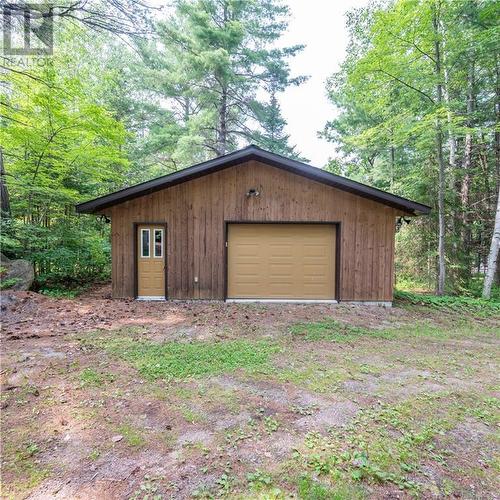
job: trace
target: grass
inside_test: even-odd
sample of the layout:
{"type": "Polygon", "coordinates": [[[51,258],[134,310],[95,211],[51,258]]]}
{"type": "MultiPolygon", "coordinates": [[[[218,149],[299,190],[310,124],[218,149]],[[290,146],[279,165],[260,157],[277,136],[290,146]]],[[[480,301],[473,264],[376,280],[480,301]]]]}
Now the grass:
{"type": "Polygon", "coordinates": [[[110,383],[115,380],[115,376],[111,373],[104,372],[100,372],[92,368],[85,368],[79,375],[79,379],[81,387],[101,387],[106,383],[110,383]]]}
{"type": "Polygon", "coordinates": [[[134,427],[129,424],[121,424],[117,429],[118,433],[123,436],[124,439],[127,444],[132,447],[137,448],[144,446],[146,442],[146,440],[140,430],[134,427]]]}
{"type": "Polygon", "coordinates": [[[350,378],[350,374],[347,370],[338,367],[330,368],[326,367],[318,361],[298,366],[291,365],[290,367],[280,370],[276,375],[277,380],[283,382],[290,382],[296,385],[319,393],[334,392],[339,388],[341,383],[350,378]]]}
{"type": "Polygon", "coordinates": [[[360,500],[366,497],[363,492],[359,487],[349,485],[341,485],[334,487],[325,485],[317,480],[312,479],[310,476],[304,475],[298,479],[297,490],[299,500],[360,500]]]}
{"type": "Polygon", "coordinates": [[[340,322],[333,319],[328,318],[317,322],[304,322],[293,325],[290,330],[291,334],[296,338],[300,338],[309,341],[317,341],[324,340],[336,342],[348,342],[356,340],[360,337],[368,335],[379,338],[391,338],[390,332],[374,330],[355,326],[340,322]]]}
{"type": "Polygon", "coordinates": [[[41,452],[38,444],[32,441],[27,441],[16,445],[10,442],[7,446],[4,441],[2,453],[2,469],[4,473],[8,471],[18,478],[7,487],[6,487],[3,493],[9,493],[14,498],[24,498],[24,492],[28,491],[34,488],[50,475],[50,469],[39,464],[37,460],[37,455],[41,452]]]}
{"type": "MultiPolygon", "coordinates": [[[[397,340],[406,337],[418,338],[425,337],[445,339],[454,336],[470,336],[472,323],[467,319],[453,317],[450,324],[454,328],[448,328],[444,325],[431,324],[424,320],[412,324],[381,329],[360,327],[342,323],[330,318],[326,318],[316,322],[300,322],[291,326],[290,331],[294,339],[312,342],[327,341],[338,343],[347,343],[367,339],[397,340]]],[[[475,333],[499,334],[497,328],[485,325],[474,325],[475,333]]],[[[493,309],[483,308],[478,316],[491,317],[497,309],[494,304],[493,309]]],[[[500,316],[500,304],[497,312],[500,316]]],[[[470,299],[475,302],[480,299],[470,299]]]]}
{"type": "Polygon", "coordinates": [[[156,343],[126,338],[114,339],[104,344],[105,349],[110,353],[130,363],[146,378],[150,380],[165,379],[182,379],[215,375],[233,371],[239,368],[257,368],[267,364],[270,356],[279,350],[276,345],[266,341],[251,342],[244,340],[238,340],[222,342],[196,342],[188,343],[178,342],[156,343]]]}
{"type": "Polygon", "coordinates": [[[491,299],[489,300],[465,296],[440,296],[420,294],[397,290],[395,293],[395,303],[402,305],[409,305],[424,306],[436,310],[448,312],[457,312],[473,314],[482,317],[487,317],[491,315],[500,315],[500,301],[491,299]]]}
{"type": "MultiPolygon", "coordinates": [[[[498,425],[498,400],[494,398],[482,398],[477,395],[442,392],[435,394],[421,394],[399,403],[382,405],[378,408],[365,410],[344,429],[332,431],[326,436],[313,431],[306,435],[303,449],[294,454],[299,463],[299,469],[306,469],[328,482],[354,486],[358,483],[371,484],[389,483],[417,495],[422,494],[422,484],[418,479],[423,472],[423,466],[431,461],[437,462],[446,470],[447,452],[438,446],[436,440],[454,428],[466,418],[474,418],[478,421],[485,421],[492,425],[498,425]]],[[[306,480],[303,486],[311,488],[313,494],[302,498],[337,498],[327,495],[328,487],[306,480]]]]}

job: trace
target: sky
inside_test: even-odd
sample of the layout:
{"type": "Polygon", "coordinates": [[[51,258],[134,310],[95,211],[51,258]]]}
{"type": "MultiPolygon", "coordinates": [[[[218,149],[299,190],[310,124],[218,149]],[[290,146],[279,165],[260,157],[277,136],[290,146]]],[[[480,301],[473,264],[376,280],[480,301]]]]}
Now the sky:
{"type": "Polygon", "coordinates": [[[297,145],[297,150],[315,166],[322,167],[326,164],[329,158],[335,156],[335,149],[333,144],[317,137],[317,132],[323,129],[324,125],[335,116],[336,111],[326,96],[325,83],[327,78],[338,69],[344,58],[348,40],[344,14],[352,8],[366,5],[368,0],[287,0],[291,13],[288,30],[281,41],[290,45],[299,43],[307,45],[305,49],[291,61],[292,75],[303,74],[311,76],[307,82],[297,87],[287,89],[280,97],[282,113],[288,123],[286,131],[290,136],[290,143],[297,145]]]}

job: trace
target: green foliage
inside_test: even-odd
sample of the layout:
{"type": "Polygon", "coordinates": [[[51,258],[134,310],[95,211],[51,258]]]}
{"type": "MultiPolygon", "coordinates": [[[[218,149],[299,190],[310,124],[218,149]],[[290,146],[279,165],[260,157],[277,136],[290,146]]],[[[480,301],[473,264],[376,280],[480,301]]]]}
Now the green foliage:
{"type": "Polygon", "coordinates": [[[6,180],[10,195],[12,218],[2,222],[2,249],[9,255],[33,261],[36,275],[36,287],[54,284],[95,279],[109,276],[109,229],[93,218],[81,218],[74,215],[73,204],[113,189],[120,185],[128,162],[121,150],[126,138],[125,128],[100,101],[102,90],[108,83],[106,72],[100,73],[101,81],[95,79],[94,51],[100,43],[97,37],[93,43],[83,43],[85,33],[80,29],[61,24],[56,34],[58,49],[52,57],[44,59],[44,64],[31,67],[28,77],[23,67],[20,71],[6,71],[4,84],[10,89],[5,96],[5,106],[0,136],[7,175],[6,180]]]}
{"type": "Polygon", "coordinates": [[[161,379],[197,377],[220,374],[242,368],[254,368],[266,365],[269,359],[270,355],[278,351],[277,346],[266,341],[262,341],[254,343],[242,340],[219,342],[194,342],[190,343],[178,342],[169,342],[161,344],[151,342],[137,341],[125,337],[104,343],[104,347],[110,352],[129,362],[145,377],[149,379],[161,379]]]}
{"type": "Polygon", "coordinates": [[[396,268],[398,278],[424,283],[426,289],[435,289],[438,248],[438,197],[440,190],[444,197],[445,245],[448,291],[458,293],[469,287],[471,278],[485,260],[491,242],[498,184],[496,168],[495,146],[498,115],[495,106],[498,83],[497,67],[498,39],[498,2],[474,2],[459,0],[452,2],[394,0],[387,2],[374,2],[365,7],[354,9],[347,14],[347,27],[350,37],[349,49],[340,70],[328,79],[327,92],[338,113],[326,126],[322,135],[336,145],[339,154],[328,169],[435,207],[430,216],[416,220],[402,227],[397,236],[396,268]],[[439,184],[438,149],[443,150],[445,184],[439,184]],[[436,141],[438,132],[444,145],[439,149],[436,141]],[[436,48],[440,48],[438,65],[436,48]]]}
{"type": "Polygon", "coordinates": [[[43,288],[39,290],[39,293],[54,298],[61,298],[72,299],[76,297],[85,290],[83,288],[75,289],[69,289],[57,287],[52,287],[50,288],[43,288]]]}
{"type": "Polygon", "coordinates": [[[181,132],[172,154],[174,161],[183,165],[236,149],[239,139],[254,140],[281,152],[294,152],[287,144],[288,137],[282,131],[284,123],[274,95],[289,86],[300,83],[304,78],[291,78],[287,60],[301,50],[302,46],[279,48],[275,43],[287,27],[288,8],[280,2],[272,0],[263,2],[257,1],[175,0],[175,14],[157,26],[163,45],[141,44],[148,71],[156,85],[159,94],[178,103],[174,112],[181,117],[179,121],[181,132]],[[260,94],[269,95],[269,102],[261,98],[260,94]]]}
{"type": "Polygon", "coordinates": [[[0,266],[0,290],[3,290],[8,289],[12,287],[19,282],[19,278],[10,278],[6,279],[3,277],[5,273],[8,270],[5,268],[0,266]]]}
{"type": "Polygon", "coordinates": [[[1,279],[0,282],[0,290],[3,290],[11,288],[15,285],[20,281],[19,278],[9,278],[7,279],[1,279]]]}
{"type": "Polygon", "coordinates": [[[265,416],[264,419],[264,425],[265,429],[268,434],[271,434],[275,432],[279,429],[280,425],[280,424],[274,417],[270,416],[265,416]]]}
{"type": "Polygon", "coordinates": [[[395,291],[395,299],[403,304],[409,304],[429,307],[434,309],[452,312],[460,312],[466,314],[474,314],[484,316],[500,315],[500,301],[491,299],[489,300],[464,296],[445,296],[423,295],[409,292],[395,291]]]}
{"type": "Polygon", "coordinates": [[[263,487],[269,487],[272,483],[272,479],[271,475],[260,470],[256,470],[255,472],[247,474],[247,480],[249,484],[250,484],[252,488],[259,489],[263,487]]]}

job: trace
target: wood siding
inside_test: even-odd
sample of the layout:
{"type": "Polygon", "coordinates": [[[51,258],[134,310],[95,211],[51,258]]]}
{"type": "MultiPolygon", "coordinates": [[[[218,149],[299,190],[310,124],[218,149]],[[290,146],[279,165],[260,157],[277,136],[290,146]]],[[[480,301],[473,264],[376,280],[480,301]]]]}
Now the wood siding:
{"type": "Polygon", "coordinates": [[[167,296],[171,299],[224,299],[225,287],[225,222],[249,221],[296,222],[340,222],[340,300],[392,301],[393,287],[394,240],[396,210],[378,203],[256,161],[250,161],[119,204],[109,209],[112,221],[112,272],[114,297],[134,297],[134,223],[163,222],[167,224],[166,248],[167,252],[167,296]],[[246,192],[255,187],[261,194],[257,197],[247,197],[246,192]]]}

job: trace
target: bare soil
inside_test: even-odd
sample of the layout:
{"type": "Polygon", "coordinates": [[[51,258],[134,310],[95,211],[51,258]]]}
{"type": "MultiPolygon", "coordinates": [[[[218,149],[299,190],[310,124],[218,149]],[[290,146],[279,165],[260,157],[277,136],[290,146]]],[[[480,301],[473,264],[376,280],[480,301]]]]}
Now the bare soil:
{"type": "MultiPolygon", "coordinates": [[[[498,366],[500,317],[464,317],[423,308],[314,305],[246,305],[215,302],[144,302],[111,299],[109,287],[103,287],[73,299],[54,299],[31,292],[5,292],[2,296],[2,363],[1,370],[2,468],[3,498],[68,499],[162,498],[222,497],[253,498],[300,498],[299,478],[305,475],[332,493],[347,480],[357,494],[370,498],[444,497],[469,498],[497,498],[498,484],[498,366]],[[130,363],[84,341],[97,333],[115,338],[134,328],[149,342],[222,342],[233,339],[268,340],[281,346],[265,369],[252,371],[240,369],[226,373],[182,380],[151,380],[143,377],[130,363]],[[422,418],[434,417],[425,424],[439,430],[423,445],[414,437],[419,456],[406,458],[419,466],[409,469],[403,486],[392,477],[378,477],[352,459],[343,466],[331,459],[326,467],[317,463],[334,452],[334,433],[354,428],[366,413],[389,407],[400,421],[387,431],[387,424],[374,427],[373,440],[389,433],[380,444],[367,445],[369,458],[393,471],[401,464],[390,462],[382,450],[404,445],[400,429],[412,429],[418,420],[400,409],[415,401],[416,415],[423,404],[422,418]],[[373,331],[398,331],[394,339],[368,335],[344,342],[295,340],[290,333],[291,325],[318,321],[327,318],[373,331]],[[444,335],[404,335],[417,324],[438,328],[444,335]],[[362,469],[364,477],[350,480],[352,467],[362,469]],[[256,471],[270,479],[251,479],[256,471]]],[[[312,493],[309,498],[353,498],[349,493],[321,497],[312,493]]]]}

